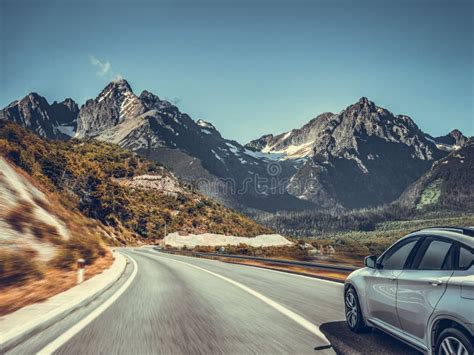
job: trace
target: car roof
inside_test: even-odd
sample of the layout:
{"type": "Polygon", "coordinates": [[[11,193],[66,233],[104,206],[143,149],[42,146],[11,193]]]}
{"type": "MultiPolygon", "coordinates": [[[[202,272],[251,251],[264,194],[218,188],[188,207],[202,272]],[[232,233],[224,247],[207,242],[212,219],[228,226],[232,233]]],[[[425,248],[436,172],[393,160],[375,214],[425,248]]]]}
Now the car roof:
{"type": "Polygon", "coordinates": [[[431,227],[418,230],[411,233],[410,236],[421,235],[431,235],[448,237],[452,239],[460,242],[474,248],[474,227],[453,227],[449,226],[445,227],[443,226],[441,227],[431,227]]]}

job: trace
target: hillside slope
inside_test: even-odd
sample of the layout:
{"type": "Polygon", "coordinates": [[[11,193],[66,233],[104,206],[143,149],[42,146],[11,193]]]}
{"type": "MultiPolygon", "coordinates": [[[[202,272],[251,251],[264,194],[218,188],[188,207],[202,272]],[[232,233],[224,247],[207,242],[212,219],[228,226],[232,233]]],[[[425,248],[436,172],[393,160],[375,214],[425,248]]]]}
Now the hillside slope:
{"type": "Polygon", "coordinates": [[[0,228],[2,237],[0,248],[12,251],[26,251],[34,258],[42,262],[49,262],[56,265],[67,267],[71,266],[68,262],[73,262],[77,259],[66,260],[70,255],[64,255],[74,253],[78,257],[84,257],[91,263],[101,254],[105,254],[104,243],[107,239],[113,239],[110,231],[99,223],[88,219],[76,212],[67,210],[58,203],[55,194],[45,191],[27,175],[0,156],[0,228]],[[75,249],[75,244],[82,244],[79,248],[75,249]]]}
{"type": "Polygon", "coordinates": [[[448,156],[434,163],[431,169],[405,190],[398,200],[403,206],[420,210],[433,209],[455,209],[467,211],[473,211],[474,207],[473,203],[474,199],[474,139],[470,138],[460,149],[451,152],[448,156]]]}
{"type": "Polygon", "coordinates": [[[15,124],[0,120],[0,154],[21,168],[48,190],[57,193],[63,205],[70,210],[79,211],[87,217],[95,219],[105,225],[114,229],[118,242],[126,244],[134,244],[144,242],[152,242],[164,236],[165,231],[170,232],[180,231],[197,233],[206,232],[237,235],[250,237],[270,232],[267,228],[262,227],[249,219],[194,191],[182,183],[165,168],[112,144],[91,140],[47,141],[15,124]]]}
{"type": "Polygon", "coordinates": [[[114,242],[114,233],[112,229],[104,226],[98,221],[84,217],[81,213],[63,207],[56,193],[48,191],[23,171],[16,167],[0,155],[0,315],[13,311],[28,304],[43,300],[74,285],[76,281],[75,269],[77,259],[82,258],[86,261],[86,279],[100,272],[111,264],[112,257],[105,244],[114,242]]]}

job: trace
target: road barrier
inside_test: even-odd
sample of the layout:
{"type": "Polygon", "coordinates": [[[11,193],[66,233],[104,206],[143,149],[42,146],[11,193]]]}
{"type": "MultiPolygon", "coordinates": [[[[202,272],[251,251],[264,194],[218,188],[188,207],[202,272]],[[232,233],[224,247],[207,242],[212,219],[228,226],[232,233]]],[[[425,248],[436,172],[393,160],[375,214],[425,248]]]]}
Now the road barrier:
{"type": "Polygon", "coordinates": [[[269,264],[282,265],[295,266],[299,266],[324,270],[344,272],[351,272],[359,268],[353,266],[336,264],[316,263],[300,261],[293,261],[289,260],[277,259],[258,257],[239,255],[228,254],[222,253],[207,253],[201,252],[183,251],[179,251],[167,250],[154,247],[154,250],[161,252],[170,254],[187,255],[197,257],[214,257],[227,258],[247,260],[264,262],[269,264]]]}

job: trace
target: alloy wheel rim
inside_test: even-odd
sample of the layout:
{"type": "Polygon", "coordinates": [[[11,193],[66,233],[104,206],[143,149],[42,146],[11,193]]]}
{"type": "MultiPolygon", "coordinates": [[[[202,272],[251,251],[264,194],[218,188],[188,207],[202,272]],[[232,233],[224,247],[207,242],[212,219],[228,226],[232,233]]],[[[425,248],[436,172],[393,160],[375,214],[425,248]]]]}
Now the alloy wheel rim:
{"type": "Polygon", "coordinates": [[[454,337],[451,336],[444,338],[441,344],[440,350],[440,354],[447,355],[469,355],[469,354],[466,348],[462,342],[458,339],[454,337]]]}
{"type": "Polygon", "coordinates": [[[358,309],[357,308],[357,303],[355,297],[355,295],[351,292],[347,292],[346,295],[345,299],[346,313],[346,318],[347,322],[352,329],[356,326],[358,314],[357,313],[358,309]]]}

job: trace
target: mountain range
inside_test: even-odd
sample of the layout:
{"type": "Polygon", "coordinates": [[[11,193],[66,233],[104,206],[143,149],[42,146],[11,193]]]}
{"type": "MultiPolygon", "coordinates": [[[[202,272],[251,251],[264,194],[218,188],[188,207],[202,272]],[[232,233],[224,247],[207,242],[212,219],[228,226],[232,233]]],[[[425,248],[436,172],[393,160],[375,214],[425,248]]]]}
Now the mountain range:
{"type": "Polygon", "coordinates": [[[465,140],[464,136],[453,133],[448,136],[459,141],[447,143],[447,139],[440,142],[422,132],[410,117],[403,115],[396,115],[363,97],[359,101],[336,114],[324,113],[318,116],[302,127],[276,136],[266,135],[247,144],[247,148],[267,154],[278,154],[284,159],[306,159],[304,163],[292,178],[286,189],[303,200],[308,200],[320,206],[330,207],[339,204],[345,207],[355,208],[378,205],[394,200],[403,192],[405,188],[430,168],[433,162],[445,156],[449,150],[457,148],[456,143],[462,144],[465,140]]]}
{"type": "Polygon", "coordinates": [[[396,115],[364,98],[338,113],[324,113],[317,116],[302,127],[277,135],[267,134],[244,145],[233,140],[225,139],[212,124],[201,119],[194,120],[175,105],[146,90],[136,96],[126,79],[109,83],[96,98],[87,100],[80,108],[71,98],[51,104],[35,92],[18,101],[14,101],[0,112],[0,118],[15,122],[45,138],[64,140],[71,139],[94,139],[119,145],[166,166],[184,180],[197,186],[200,190],[234,208],[271,211],[284,210],[302,210],[332,207],[355,208],[379,205],[397,199],[407,188],[430,169],[434,162],[447,156],[449,152],[461,148],[468,140],[458,129],[443,137],[433,137],[423,132],[409,116],[396,115]]]}

